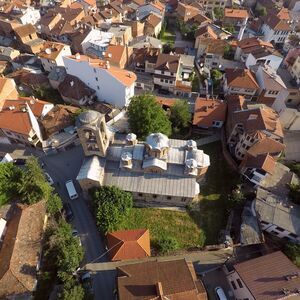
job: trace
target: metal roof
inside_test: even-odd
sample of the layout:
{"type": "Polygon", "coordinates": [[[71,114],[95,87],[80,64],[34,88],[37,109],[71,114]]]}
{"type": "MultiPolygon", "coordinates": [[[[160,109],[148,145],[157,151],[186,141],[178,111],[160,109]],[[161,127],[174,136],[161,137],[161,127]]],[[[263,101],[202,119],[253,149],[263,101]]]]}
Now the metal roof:
{"type": "Polygon", "coordinates": [[[200,191],[200,187],[195,178],[183,176],[181,177],[166,174],[133,172],[117,169],[113,170],[106,170],[104,180],[104,185],[114,185],[124,190],[131,192],[152,194],[155,195],[161,195],[181,197],[186,197],[191,198],[197,195],[200,191]]]}
{"type": "Polygon", "coordinates": [[[97,156],[92,156],[85,158],[78,175],[76,179],[79,181],[85,179],[90,179],[95,181],[99,181],[102,174],[104,173],[105,159],[101,158],[97,156]]]}
{"type": "Polygon", "coordinates": [[[154,166],[159,168],[163,170],[167,170],[167,162],[163,160],[156,158],[149,158],[143,161],[143,168],[147,168],[152,167],[154,166]]]}

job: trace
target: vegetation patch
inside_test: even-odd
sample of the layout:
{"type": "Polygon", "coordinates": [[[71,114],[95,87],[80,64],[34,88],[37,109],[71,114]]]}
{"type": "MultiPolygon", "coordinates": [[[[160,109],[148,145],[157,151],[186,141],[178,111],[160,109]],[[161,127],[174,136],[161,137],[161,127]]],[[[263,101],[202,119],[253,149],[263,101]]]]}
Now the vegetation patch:
{"type": "Polygon", "coordinates": [[[127,217],[121,225],[120,223],[120,229],[129,229],[148,228],[150,232],[151,242],[152,247],[159,253],[168,253],[173,250],[186,249],[197,247],[203,247],[205,238],[203,232],[189,215],[188,213],[161,209],[149,208],[133,208],[128,219],[127,217]]]}

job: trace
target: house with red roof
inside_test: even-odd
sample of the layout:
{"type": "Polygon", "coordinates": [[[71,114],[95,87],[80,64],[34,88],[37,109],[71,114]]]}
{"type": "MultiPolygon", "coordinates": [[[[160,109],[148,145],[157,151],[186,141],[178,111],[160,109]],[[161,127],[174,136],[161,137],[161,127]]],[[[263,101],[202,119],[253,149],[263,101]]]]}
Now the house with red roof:
{"type": "Polygon", "coordinates": [[[126,260],[133,259],[138,259],[147,257],[151,256],[150,243],[150,235],[148,229],[137,229],[135,230],[124,230],[116,231],[108,233],[106,237],[107,241],[108,252],[110,257],[112,261],[126,260]]]}

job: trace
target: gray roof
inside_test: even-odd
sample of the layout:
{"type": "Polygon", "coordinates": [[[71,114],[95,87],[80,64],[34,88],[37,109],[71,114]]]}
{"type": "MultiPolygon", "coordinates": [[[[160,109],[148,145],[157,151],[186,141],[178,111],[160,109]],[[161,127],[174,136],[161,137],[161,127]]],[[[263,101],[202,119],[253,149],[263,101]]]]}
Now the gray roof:
{"type": "Polygon", "coordinates": [[[104,174],[105,159],[97,156],[88,156],[90,157],[86,157],[81,167],[78,175],[76,179],[79,181],[81,180],[88,179],[96,181],[99,181],[101,176],[104,174]]]}
{"type": "Polygon", "coordinates": [[[51,80],[61,82],[63,81],[66,75],[66,71],[65,67],[61,66],[55,66],[50,72],[48,76],[48,79],[51,80]]]}
{"type": "Polygon", "coordinates": [[[122,189],[130,192],[143,193],[158,195],[174,196],[179,197],[186,197],[191,198],[197,195],[200,191],[200,187],[195,178],[191,177],[183,177],[174,176],[166,174],[150,173],[143,173],[126,171],[119,169],[106,169],[104,180],[104,185],[113,185],[117,186],[122,189]]]}
{"type": "Polygon", "coordinates": [[[130,42],[130,46],[136,49],[144,48],[147,47],[151,48],[160,49],[162,48],[162,44],[160,40],[152,37],[146,36],[143,36],[135,38],[130,42]]]}
{"type": "Polygon", "coordinates": [[[272,193],[258,187],[257,193],[257,197],[255,201],[255,209],[261,220],[275,225],[295,234],[300,235],[300,206],[295,205],[290,203],[286,201],[282,202],[282,197],[278,195],[272,194],[272,193]]]}
{"type": "Polygon", "coordinates": [[[156,158],[148,158],[143,161],[143,166],[141,167],[146,168],[152,167],[154,166],[159,168],[163,170],[167,170],[167,162],[163,160],[156,158]]]}
{"type": "Polygon", "coordinates": [[[99,112],[91,110],[83,112],[79,115],[78,120],[83,124],[88,124],[93,123],[102,116],[99,112]]]}
{"type": "Polygon", "coordinates": [[[243,246],[246,246],[255,244],[259,244],[263,242],[263,237],[257,218],[255,214],[254,216],[252,209],[251,210],[251,205],[252,201],[244,207],[242,215],[242,222],[240,232],[240,241],[243,246]]]}
{"type": "Polygon", "coordinates": [[[147,144],[153,149],[158,149],[169,148],[169,140],[167,136],[161,133],[151,133],[146,139],[146,144],[147,144]]]}

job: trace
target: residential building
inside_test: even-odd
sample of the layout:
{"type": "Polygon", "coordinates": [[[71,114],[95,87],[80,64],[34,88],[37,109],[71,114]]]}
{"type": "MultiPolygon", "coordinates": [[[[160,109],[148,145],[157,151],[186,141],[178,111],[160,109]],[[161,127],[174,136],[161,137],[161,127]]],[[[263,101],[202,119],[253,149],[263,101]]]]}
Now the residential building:
{"type": "Polygon", "coordinates": [[[263,36],[264,41],[268,42],[272,42],[276,44],[283,44],[290,33],[291,33],[292,29],[290,25],[290,20],[282,17],[279,13],[277,14],[269,13],[264,17],[263,22],[261,29],[263,33],[264,37],[263,36]]]}
{"type": "Polygon", "coordinates": [[[150,48],[158,49],[162,49],[162,44],[160,40],[156,38],[144,35],[133,39],[129,44],[133,49],[150,48]]]}
{"type": "Polygon", "coordinates": [[[223,21],[223,25],[227,26],[230,25],[234,26],[235,28],[239,28],[246,23],[249,17],[249,14],[247,10],[243,9],[225,8],[224,13],[223,21]]]}
{"type": "MultiPolygon", "coordinates": [[[[13,38],[15,31],[16,28],[22,26],[22,24],[18,21],[4,16],[0,16],[0,30],[1,36],[8,38],[13,38]]],[[[9,45],[1,45],[4,46],[11,46],[9,45]]]]}
{"type": "Polygon", "coordinates": [[[83,106],[88,104],[92,104],[95,101],[96,93],[93,89],[89,88],[83,81],[76,77],[72,75],[66,75],[62,81],[60,83],[58,87],[58,90],[61,96],[65,102],[76,106],[83,106]]]}
{"type": "Polygon", "coordinates": [[[147,35],[157,37],[159,36],[162,26],[162,17],[153,13],[149,15],[148,16],[145,20],[144,34],[147,35]]]}
{"type": "Polygon", "coordinates": [[[208,12],[212,12],[214,9],[215,8],[225,9],[225,6],[226,2],[222,0],[221,1],[211,0],[198,0],[197,2],[202,6],[204,10],[208,12]]]}
{"type": "Polygon", "coordinates": [[[16,143],[25,145],[30,146],[38,147],[42,147],[42,141],[43,139],[41,130],[37,119],[42,117],[46,115],[55,105],[39,100],[31,98],[20,98],[16,100],[8,100],[4,101],[0,115],[0,128],[2,135],[6,137],[11,143],[16,143]],[[15,122],[11,122],[12,119],[15,122]]]}
{"type": "Polygon", "coordinates": [[[186,22],[191,19],[200,14],[201,12],[202,11],[198,8],[191,5],[186,4],[181,2],[178,2],[177,11],[177,15],[180,20],[184,22],[186,22]]]}
{"type": "Polygon", "coordinates": [[[43,47],[39,53],[38,54],[44,69],[47,72],[49,72],[54,68],[58,66],[64,66],[63,58],[64,56],[68,56],[72,54],[71,51],[70,47],[71,46],[60,43],[47,41],[43,44],[43,47]]]}
{"type": "Polygon", "coordinates": [[[294,243],[300,243],[300,217],[299,219],[300,206],[290,202],[286,202],[286,197],[282,197],[282,195],[275,194],[264,189],[259,187],[256,193],[256,198],[253,202],[253,206],[261,226],[261,229],[266,232],[279,238],[287,240],[294,243]]]}
{"type": "Polygon", "coordinates": [[[148,229],[136,229],[134,230],[123,230],[111,232],[107,233],[106,237],[109,256],[112,261],[116,261],[132,259],[138,259],[145,258],[151,256],[150,241],[150,235],[148,229]]]}
{"type": "Polygon", "coordinates": [[[162,298],[175,299],[204,300],[208,299],[204,285],[196,275],[194,269],[193,264],[183,259],[182,260],[164,261],[151,261],[121,266],[117,268],[117,281],[118,299],[122,300],[135,298],[137,300],[141,300],[146,298],[153,299],[164,299],[162,298]]]}
{"type": "Polygon", "coordinates": [[[270,108],[263,105],[252,105],[246,104],[244,97],[235,95],[226,98],[228,103],[227,134],[227,141],[229,149],[233,156],[240,162],[247,158],[248,155],[255,157],[265,154],[269,154],[275,158],[279,157],[285,147],[282,143],[283,137],[283,133],[279,118],[275,111],[270,108]]]}
{"type": "Polygon", "coordinates": [[[142,48],[138,49],[134,49],[133,54],[133,59],[132,57],[133,65],[134,67],[136,72],[147,73],[153,74],[154,72],[158,56],[160,54],[160,50],[159,49],[149,48],[142,48]]]}
{"type": "Polygon", "coordinates": [[[282,63],[283,59],[282,55],[277,51],[271,43],[262,41],[261,39],[254,37],[248,38],[243,39],[237,43],[237,47],[235,53],[235,60],[239,60],[245,63],[246,67],[249,68],[255,65],[267,65],[276,71],[282,63]]]}
{"type": "Polygon", "coordinates": [[[16,49],[10,47],[6,47],[0,46],[0,60],[3,61],[10,61],[19,56],[20,54],[20,52],[16,49]]]}
{"type": "Polygon", "coordinates": [[[200,189],[198,182],[206,172],[210,164],[209,156],[202,151],[198,149],[194,141],[188,141],[168,139],[164,134],[158,133],[149,134],[145,142],[138,142],[135,134],[129,134],[122,138],[123,144],[115,143],[114,144],[112,134],[106,127],[104,116],[94,111],[90,111],[80,114],[77,123],[77,130],[86,158],[77,177],[79,183],[85,192],[92,187],[97,187],[103,185],[113,185],[117,186],[121,189],[132,193],[135,200],[144,203],[148,205],[160,203],[164,205],[186,206],[198,196],[200,189]]]}
{"type": "Polygon", "coordinates": [[[189,19],[186,23],[188,26],[192,27],[193,25],[198,27],[202,27],[212,23],[214,22],[203,13],[201,12],[199,13],[193,17],[189,19]]]}
{"type": "Polygon", "coordinates": [[[154,1],[146,3],[145,4],[138,7],[136,12],[136,16],[137,20],[141,20],[147,17],[151,14],[154,13],[162,17],[163,20],[164,16],[165,10],[165,5],[163,4],[158,0],[154,0],[154,1]]]}
{"type": "Polygon", "coordinates": [[[109,45],[106,50],[107,51],[104,51],[100,57],[105,60],[109,62],[111,66],[114,66],[123,69],[131,64],[132,58],[133,48],[131,47],[120,45],[109,45]]]}
{"type": "Polygon", "coordinates": [[[40,11],[30,6],[29,7],[25,7],[15,10],[14,8],[14,13],[9,15],[20,21],[20,23],[24,25],[26,24],[30,24],[34,25],[39,22],[40,18],[41,18],[40,11]]]}
{"type": "Polygon", "coordinates": [[[111,24],[113,25],[109,28],[108,32],[113,34],[114,38],[111,42],[111,44],[116,45],[121,45],[126,46],[124,45],[129,45],[132,39],[132,33],[131,26],[128,26],[120,24],[111,24]]]}
{"type": "Polygon", "coordinates": [[[43,48],[44,40],[40,39],[37,35],[35,27],[31,24],[28,24],[21,26],[14,29],[17,38],[20,44],[22,49],[28,53],[32,53],[35,54],[39,52],[43,48]]]}
{"type": "Polygon", "coordinates": [[[281,251],[271,253],[239,263],[235,264],[232,271],[230,271],[225,267],[228,282],[232,288],[235,299],[265,300],[268,294],[267,298],[271,300],[288,298],[295,299],[299,296],[298,288],[300,283],[299,270],[281,251]]]}
{"type": "Polygon", "coordinates": [[[286,102],[289,95],[289,92],[285,84],[280,76],[271,68],[267,66],[259,66],[255,74],[256,75],[256,79],[259,85],[259,96],[257,100],[258,103],[262,103],[272,108],[279,114],[280,114],[285,110],[286,106],[286,102]]]}
{"type": "Polygon", "coordinates": [[[223,88],[226,95],[231,95],[235,94],[244,96],[246,100],[254,100],[257,93],[259,89],[259,86],[255,78],[255,75],[250,70],[246,69],[242,69],[234,68],[236,69],[231,69],[227,68],[229,69],[225,69],[224,82],[223,88]]]}
{"type": "Polygon", "coordinates": [[[18,204],[13,206],[10,219],[8,220],[5,234],[0,252],[1,257],[0,264],[0,298],[5,299],[31,299],[33,293],[36,289],[37,281],[37,273],[39,269],[41,254],[41,244],[46,222],[46,206],[44,200],[29,206],[18,204]]]}
{"type": "Polygon", "coordinates": [[[96,29],[91,29],[81,42],[80,45],[80,49],[81,47],[83,53],[91,56],[100,58],[103,54],[103,52],[107,51],[107,48],[110,44],[114,36],[113,33],[101,31],[96,29]]]}
{"type": "Polygon", "coordinates": [[[79,109],[75,107],[71,106],[63,105],[56,105],[44,116],[38,119],[39,123],[43,136],[42,146],[45,153],[55,153],[59,151],[63,151],[71,146],[78,145],[78,136],[76,130],[74,126],[74,114],[78,113],[79,109]]]}
{"type": "Polygon", "coordinates": [[[200,40],[200,39],[207,38],[214,39],[218,39],[218,35],[214,32],[213,27],[210,25],[203,25],[205,26],[201,26],[195,33],[195,48],[199,49],[198,48],[201,41],[200,40]]]}
{"type": "Polygon", "coordinates": [[[117,107],[122,108],[129,105],[130,100],[134,95],[134,87],[136,79],[136,75],[132,72],[120,69],[110,65],[108,61],[93,59],[83,55],[76,54],[76,55],[63,58],[67,73],[77,77],[81,80],[88,86],[95,91],[99,101],[104,101],[117,107]]]}
{"type": "Polygon", "coordinates": [[[214,128],[221,128],[223,125],[226,119],[227,104],[224,102],[216,100],[212,100],[198,97],[196,100],[195,105],[193,120],[193,125],[196,126],[209,129],[214,128]]]}
{"type": "Polygon", "coordinates": [[[153,76],[154,85],[159,88],[165,89],[178,95],[182,94],[191,95],[191,81],[189,80],[190,76],[193,72],[194,64],[194,57],[186,55],[163,54],[159,54],[156,62],[155,69],[153,76]]]}
{"type": "Polygon", "coordinates": [[[224,55],[224,49],[228,44],[229,43],[224,40],[219,39],[215,39],[215,36],[210,32],[209,31],[208,37],[201,37],[201,35],[198,36],[195,41],[195,47],[197,50],[197,57],[203,58],[204,59],[204,63],[207,68],[218,68],[222,61],[222,59],[224,55]]]}

